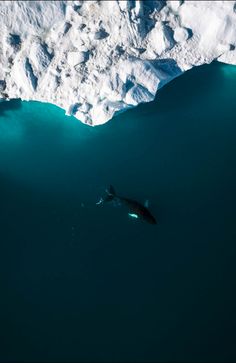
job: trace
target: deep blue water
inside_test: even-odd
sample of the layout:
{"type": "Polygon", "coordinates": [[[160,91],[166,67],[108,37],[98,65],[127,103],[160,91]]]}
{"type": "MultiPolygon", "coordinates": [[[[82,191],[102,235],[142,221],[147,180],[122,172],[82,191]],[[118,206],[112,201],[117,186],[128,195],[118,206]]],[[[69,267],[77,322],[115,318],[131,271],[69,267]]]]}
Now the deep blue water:
{"type": "Polygon", "coordinates": [[[190,71],[167,85],[159,92],[156,100],[120,115],[104,126],[93,128],[83,125],[73,118],[64,116],[64,111],[51,105],[16,101],[0,103],[0,354],[0,360],[51,361],[236,361],[235,343],[236,317],[235,307],[236,245],[236,67],[213,63],[190,71]],[[94,205],[110,182],[123,195],[143,202],[149,198],[151,210],[158,220],[158,225],[154,226],[129,218],[125,209],[108,206],[101,208],[94,205]]]}

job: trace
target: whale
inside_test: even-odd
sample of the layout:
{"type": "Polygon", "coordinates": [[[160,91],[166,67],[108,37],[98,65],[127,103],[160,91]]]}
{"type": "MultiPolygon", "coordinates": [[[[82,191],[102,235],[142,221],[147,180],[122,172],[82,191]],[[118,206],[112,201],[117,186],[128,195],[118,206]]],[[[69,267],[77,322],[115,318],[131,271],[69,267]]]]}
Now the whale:
{"type": "Polygon", "coordinates": [[[127,207],[128,211],[128,215],[132,218],[139,219],[153,225],[154,225],[158,224],[155,218],[151,213],[148,208],[148,204],[147,201],[144,205],[139,202],[135,200],[124,197],[118,195],[112,185],[110,185],[105,191],[105,197],[101,197],[99,201],[95,204],[100,205],[101,205],[105,203],[114,202],[115,205],[123,205],[127,207]]]}

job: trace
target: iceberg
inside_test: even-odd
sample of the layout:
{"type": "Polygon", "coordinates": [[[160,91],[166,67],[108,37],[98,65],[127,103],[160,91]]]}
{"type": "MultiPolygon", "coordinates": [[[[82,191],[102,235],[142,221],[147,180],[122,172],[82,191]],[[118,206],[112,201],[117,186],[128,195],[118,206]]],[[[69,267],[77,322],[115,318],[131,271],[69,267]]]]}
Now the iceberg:
{"type": "Polygon", "coordinates": [[[104,124],[117,114],[144,102],[152,101],[160,88],[173,79],[194,67],[217,60],[225,63],[236,64],[236,1],[160,1],[122,0],[96,1],[0,1],[0,98],[6,100],[14,99],[31,100],[52,103],[64,109],[67,115],[72,115],[82,122],[92,126],[104,124]]]}

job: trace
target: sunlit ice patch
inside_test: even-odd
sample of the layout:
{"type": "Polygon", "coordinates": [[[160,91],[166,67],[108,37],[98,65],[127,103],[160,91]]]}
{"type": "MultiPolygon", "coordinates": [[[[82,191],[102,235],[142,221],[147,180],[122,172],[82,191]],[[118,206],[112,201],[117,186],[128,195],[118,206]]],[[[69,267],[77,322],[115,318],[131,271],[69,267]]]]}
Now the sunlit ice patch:
{"type": "Polygon", "coordinates": [[[132,218],[136,218],[137,220],[138,216],[139,215],[132,213],[128,213],[128,215],[132,218]]]}

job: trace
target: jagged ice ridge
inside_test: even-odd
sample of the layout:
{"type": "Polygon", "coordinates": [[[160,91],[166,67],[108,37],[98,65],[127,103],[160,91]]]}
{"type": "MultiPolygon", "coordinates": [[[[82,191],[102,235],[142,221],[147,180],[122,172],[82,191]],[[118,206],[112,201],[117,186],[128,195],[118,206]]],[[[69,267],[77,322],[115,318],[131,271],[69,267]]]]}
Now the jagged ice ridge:
{"type": "Polygon", "coordinates": [[[141,103],[153,100],[158,90],[165,84],[193,67],[216,60],[236,65],[236,2],[232,1],[124,1],[0,1],[0,98],[8,100],[15,98],[52,103],[66,110],[66,115],[73,115],[84,123],[94,126],[105,123],[118,113],[141,103]]]}

